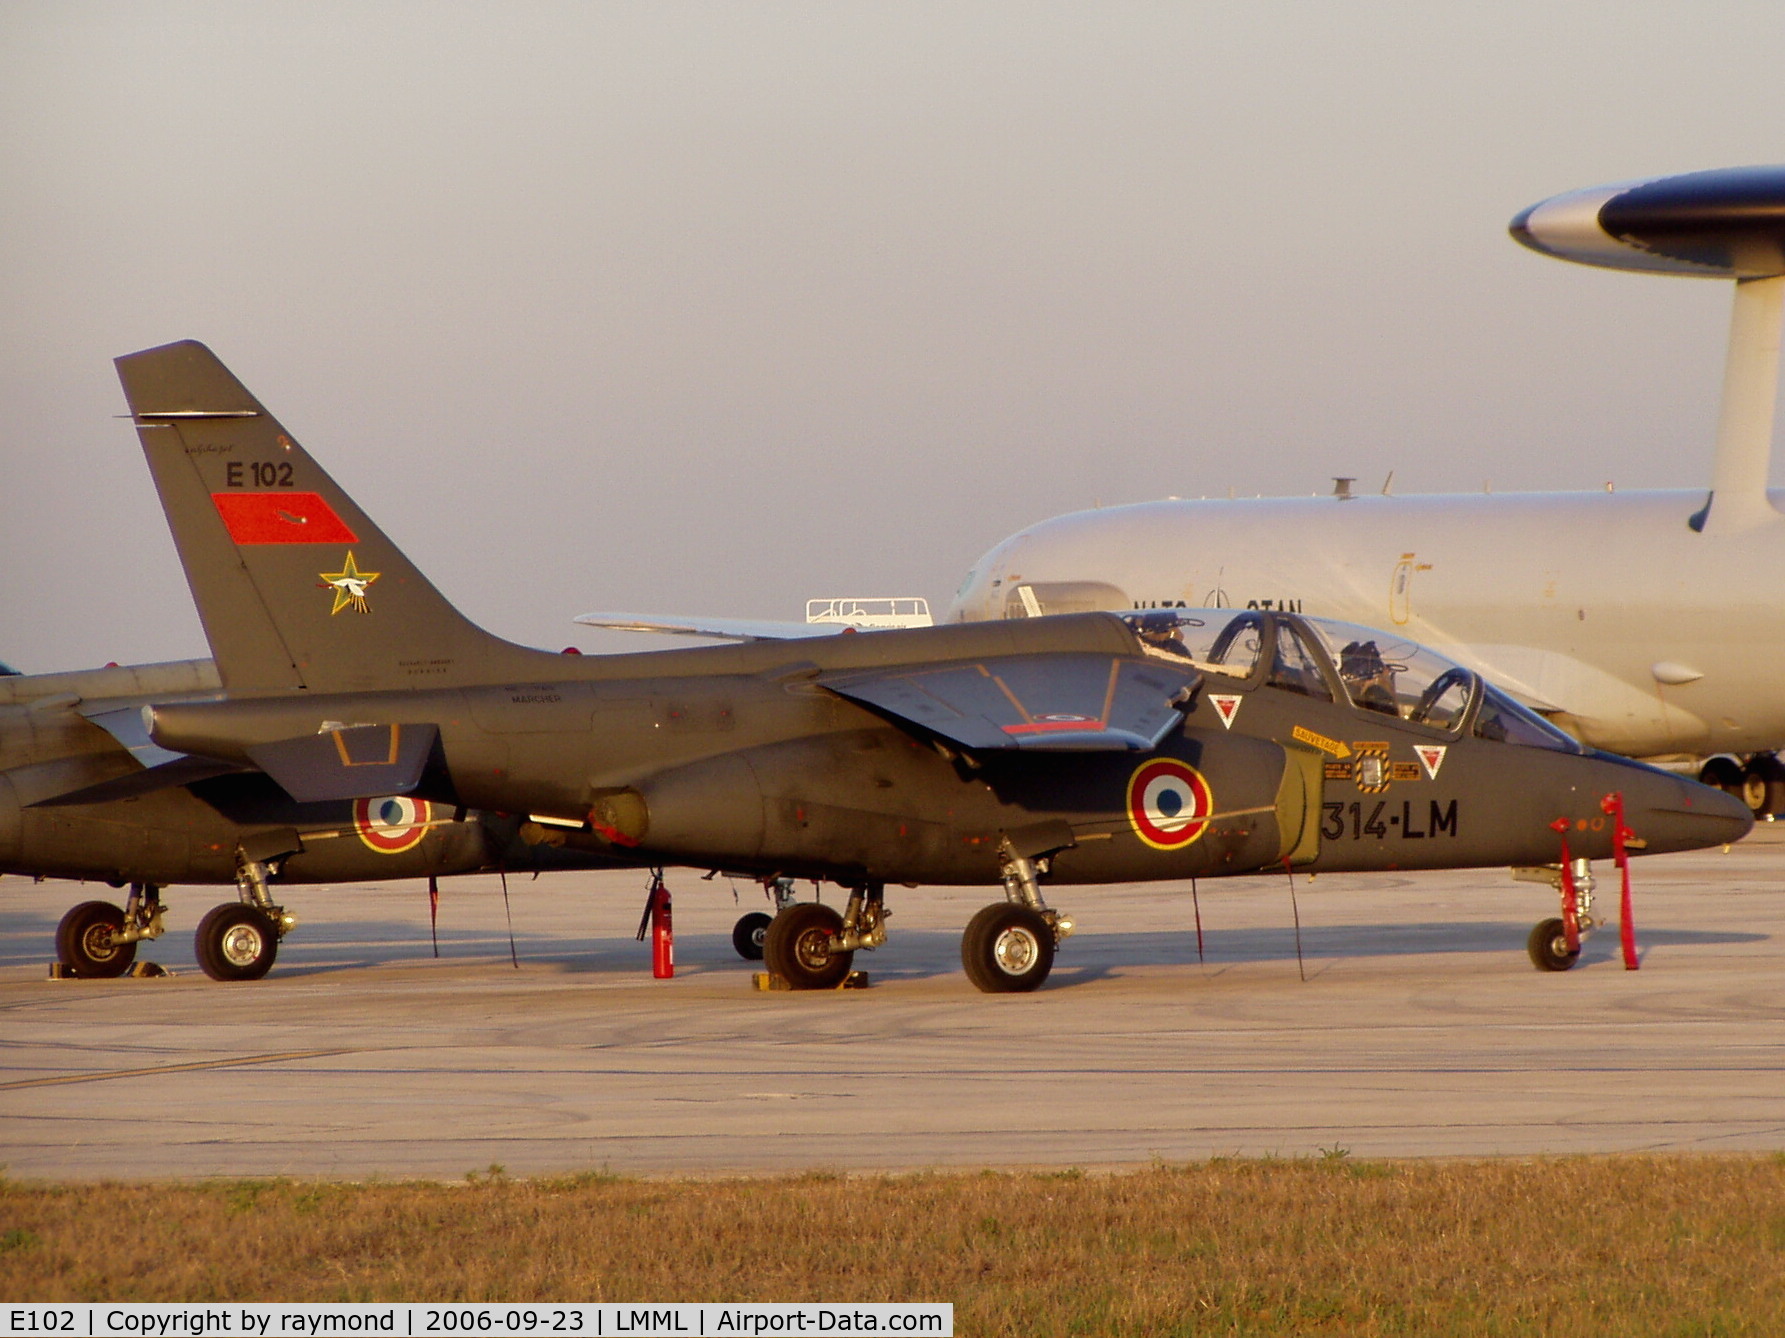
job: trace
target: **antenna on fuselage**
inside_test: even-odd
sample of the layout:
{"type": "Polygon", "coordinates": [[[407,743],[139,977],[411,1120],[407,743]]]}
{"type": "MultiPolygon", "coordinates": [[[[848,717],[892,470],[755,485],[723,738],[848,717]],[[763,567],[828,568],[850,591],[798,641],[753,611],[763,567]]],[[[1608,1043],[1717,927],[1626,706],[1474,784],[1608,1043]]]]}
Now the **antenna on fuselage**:
{"type": "Polygon", "coordinates": [[[1735,280],[1735,290],[1710,491],[1705,505],[1688,523],[1704,533],[1735,533],[1779,518],[1767,493],[1779,370],[1782,320],[1785,316],[1785,166],[1759,166],[1698,172],[1578,190],[1550,198],[1521,212],[1509,226],[1514,238],[1535,251],[1579,263],[1644,272],[1735,280]]]}

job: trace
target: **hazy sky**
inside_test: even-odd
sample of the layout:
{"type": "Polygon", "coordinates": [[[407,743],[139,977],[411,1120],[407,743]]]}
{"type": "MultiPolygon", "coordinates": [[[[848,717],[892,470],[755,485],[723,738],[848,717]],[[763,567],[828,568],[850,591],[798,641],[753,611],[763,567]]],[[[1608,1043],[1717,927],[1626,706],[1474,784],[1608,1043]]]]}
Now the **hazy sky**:
{"type": "Polygon", "coordinates": [[[807,594],[919,594],[943,603],[974,558],[1010,531],[1059,511],[1154,497],[1326,491],[1335,472],[1408,491],[1704,485],[1729,303],[1725,284],[1588,271],[1525,253],[1503,231],[1518,208],[1565,189],[1659,172],[1785,160],[1785,6],[1773,0],[1171,4],[184,4],[9,1],[0,7],[0,564],[0,657],[31,672],[206,653],[110,364],[119,353],[191,336],[205,341],[473,618],[531,645],[591,644],[571,616],[595,608],[798,618],[807,594]]]}

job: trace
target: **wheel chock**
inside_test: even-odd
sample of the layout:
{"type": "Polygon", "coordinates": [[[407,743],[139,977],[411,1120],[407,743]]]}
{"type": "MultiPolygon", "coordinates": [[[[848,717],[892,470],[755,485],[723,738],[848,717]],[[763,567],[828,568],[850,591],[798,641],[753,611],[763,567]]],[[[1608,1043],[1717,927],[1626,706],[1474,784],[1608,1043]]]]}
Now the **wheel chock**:
{"type": "MultiPolygon", "coordinates": [[[[754,972],[753,977],[753,988],[759,992],[791,992],[794,988],[791,983],[779,974],[768,972],[754,972]]],[[[834,989],[838,990],[857,989],[865,989],[871,986],[868,972],[852,969],[834,989]]]]}
{"type": "MultiPolygon", "coordinates": [[[[174,973],[154,962],[135,962],[120,978],[172,978],[174,973]]],[[[51,980],[71,980],[80,979],[68,964],[58,961],[49,964],[47,978],[51,980]]]]}

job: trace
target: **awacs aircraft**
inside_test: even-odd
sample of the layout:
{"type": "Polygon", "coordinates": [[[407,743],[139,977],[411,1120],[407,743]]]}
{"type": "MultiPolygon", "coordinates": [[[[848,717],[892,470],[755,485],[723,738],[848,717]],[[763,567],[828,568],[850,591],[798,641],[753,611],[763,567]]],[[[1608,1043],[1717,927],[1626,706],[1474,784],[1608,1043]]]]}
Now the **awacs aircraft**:
{"type": "Polygon", "coordinates": [[[222,688],[210,661],[188,661],[41,675],[0,676],[0,872],[106,882],[130,889],[125,906],[93,899],[71,908],[57,930],[58,958],[73,976],[120,976],[132,967],[139,943],[160,937],[165,929],[162,889],[170,884],[238,884],[239,900],[213,908],[196,929],[196,956],[214,979],[245,979],[264,974],[296,918],[272,897],[277,884],[356,882],[496,870],[525,871],[612,865],[600,853],[564,850],[519,818],[465,810],[406,795],[372,795],[299,803],[262,774],[160,750],[148,739],[140,712],[145,703],[214,700],[222,688]]]}
{"type": "Polygon", "coordinates": [[[1355,496],[1343,485],[1333,498],[1161,501],[1070,514],[1037,524],[998,544],[975,565],[943,621],[1001,619],[1073,611],[1211,605],[1304,611],[1384,627],[1467,662],[1591,746],[1646,759],[1696,760],[1704,779],[1744,796],[1757,814],[1785,810],[1785,771],[1771,752],[1785,743],[1785,695],[1778,680],[1785,633],[1785,523],[1767,486],[1785,283],[1785,166],[1696,173],[1574,192],[1526,209],[1511,224],[1516,239],[1545,254],[1600,266],[1735,280],[1735,302],[1711,487],[1707,490],[1447,496],[1355,496]]]}
{"type": "Polygon", "coordinates": [[[598,657],[564,657],[500,641],[464,619],[206,347],[188,341],[120,358],[119,374],[222,680],[220,701],[155,703],[143,712],[151,742],[181,757],[164,764],[172,780],[193,757],[261,773],[296,802],[339,802],[383,794],[539,816],[574,826],[578,844],[641,862],[833,881],[850,889],[846,911],[795,903],[775,918],[765,944],[769,969],[802,989],[836,985],[858,951],[886,941],[885,887],[902,883],[1004,886],[1005,898],[974,915],[962,943],[966,972],[983,991],[1021,991],[1039,986],[1072,922],[1046,903],[1041,887],[1233,874],[1293,866],[1315,871],[1552,864],[1564,824],[1576,856],[1605,858],[1613,847],[1601,797],[1617,791],[1649,852],[1725,843],[1748,829],[1747,811],[1722,793],[1640,765],[1589,753],[1464,669],[1430,657],[1372,658],[1369,635],[1273,612],[1064,617],[598,657]]]}

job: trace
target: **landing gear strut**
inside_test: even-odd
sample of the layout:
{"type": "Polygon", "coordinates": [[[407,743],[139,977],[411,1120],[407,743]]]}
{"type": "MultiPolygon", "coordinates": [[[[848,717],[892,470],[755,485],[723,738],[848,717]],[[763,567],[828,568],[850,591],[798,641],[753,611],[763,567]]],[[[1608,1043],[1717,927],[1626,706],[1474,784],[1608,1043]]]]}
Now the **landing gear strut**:
{"type": "Polygon", "coordinates": [[[874,883],[852,889],[844,914],[818,903],[787,904],[768,926],[764,943],[764,959],[770,973],[785,979],[794,990],[839,988],[849,976],[855,951],[875,949],[887,940],[883,884],[874,883]]]}
{"type": "Polygon", "coordinates": [[[164,932],[160,887],[153,883],[131,883],[126,905],[122,910],[108,902],[94,901],[78,904],[60,920],[56,938],[58,959],[75,978],[113,978],[125,974],[133,965],[138,941],[158,939],[164,932]]]}
{"type": "Polygon", "coordinates": [[[195,934],[195,949],[200,968],[214,981],[254,980],[263,977],[274,963],[280,939],[296,927],[297,919],[272,901],[267,881],[278,872],[274,861],[250,858],[238,851],[236,878],[240,902],[216,906],[202,918],[195,934]]]}
{"type": "Polygon", "coordinates": [[[999,851],[1007,901],[983,908],[971,919],[962,939],[962,962],[969,980],[982,992],[1028,992],[1040,987],[1050,972],[1058,945],[1073,931],[1071,918],[1047,907],[1040,893],[1039,876],[1046,871],[1045,856],[1039,861],[1018,853],[1006,837],[999,851]]]}
{"type": "Polygon", "coordinates": [[[1546,882],[1557,889],[1563,900],[1563,916],[1548,918],[1539,922],[1528,937],[1527,952],[1538,970],[1553,972],[1567,971],[1577,965],[1585,939],[1598,924],[1592,917],[1594,881],[1589,860],[1581,858],[1572,860],[1568,871],[1572,878],[1574,894],[1571,907],[1562,865],[1514,870],[1514,876],[1522,880],[1546,882]],[[1576,918],[1575,946],[1569,947],[1568,917],[1571,913],[1576,918]]]}

